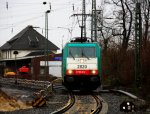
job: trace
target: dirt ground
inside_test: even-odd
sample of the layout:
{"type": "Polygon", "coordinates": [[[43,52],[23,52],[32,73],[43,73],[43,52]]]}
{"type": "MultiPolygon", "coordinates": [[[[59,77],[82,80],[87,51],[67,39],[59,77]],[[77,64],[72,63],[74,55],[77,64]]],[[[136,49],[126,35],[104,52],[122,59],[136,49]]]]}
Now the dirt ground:
{"type": "Polygon", "coordinates": [[[0,111],[11,111],[23,109],[32,108],[31,104],[28,104],[14,98],[9,96],[4,92],[0,89],[0,111]]]}

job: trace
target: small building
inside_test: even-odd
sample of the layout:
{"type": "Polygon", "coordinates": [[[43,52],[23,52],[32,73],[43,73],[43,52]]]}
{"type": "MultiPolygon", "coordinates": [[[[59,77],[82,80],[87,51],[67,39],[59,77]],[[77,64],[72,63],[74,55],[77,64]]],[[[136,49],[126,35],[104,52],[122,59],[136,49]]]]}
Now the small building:
{"type": "Polygon", "coordinates": [[[59,48],[35,30],[34,29],[32,26],[28,26],[20,32],[8,41],[3,45],[0,47],[1,53],[1,59],[5,59],[9,60],[10,59],[14,59],[15,57],[16,56],[12,53],[15,51],[18,51],[17,58],[22,57],[24,57],[29,55],[31,56],[34,52],[34,54],[36,53],[38,55],[44,55],[44,50],[48,48],[48,50],[54,53],[56,53],[59,48]],[[48,42],[48,47],[47,45],[48,42]]]}
{"type": "MultiPolygon", "coordinates": [[[[59,48],[54,44],[48,40],[42,35],[35,30],[33,26],[28,26],[20,32],[0,47],[1,56],[0,63],[0,74],[2,77],[5,73],[6,72],[10,70],[16,72],[18,71],[16,70],[22,67],[23,66],[28,66],[26,67],[30,68],[31,74],[33,79],[38,79],[36,75],[33,71],[37,71],[35,69],[35,67],[36,62],[35,61],[38,56],[38,58],[40,57],[42,61],[46,60],[50,60],[45,58],[49,56],[49,55],[53,55],[56,54],[56,53],[59,48]],[[16,53],[13,52],[18,52],[16,53]]],[[[39,69],[40,68],[36,68],[37,69],[39,69]]]]}

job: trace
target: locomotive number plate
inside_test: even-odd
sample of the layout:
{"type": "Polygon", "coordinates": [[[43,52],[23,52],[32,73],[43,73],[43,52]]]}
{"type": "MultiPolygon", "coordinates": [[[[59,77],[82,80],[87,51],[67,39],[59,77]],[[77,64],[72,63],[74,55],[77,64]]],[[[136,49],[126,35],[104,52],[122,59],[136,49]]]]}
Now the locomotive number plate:
{"type": "Polygon", "coordinates": [[[80,69],[86,69],[87,67],[87,65],[77,65],[77,68],[80,69]]]}

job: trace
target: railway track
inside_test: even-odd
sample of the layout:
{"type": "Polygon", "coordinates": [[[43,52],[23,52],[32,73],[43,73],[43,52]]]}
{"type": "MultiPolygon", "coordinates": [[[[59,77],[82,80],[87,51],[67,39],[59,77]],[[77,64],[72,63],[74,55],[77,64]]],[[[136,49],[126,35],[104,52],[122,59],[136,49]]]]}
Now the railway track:
{"type": "MultiPolygon", "coordinates": [[[[72,107],[63,110],[66,110],[62,113],[69,114],[80,113],[103,114],[111,114],[111,112],[119,112],[122,114],[124,111],[131,112],[134,114],[134,113],[138,114],[142,113],[138,110],[137,110],[134,108],[127,110],[129,109],[122,110],[123,112],[120,112],[121,111],[120,107],[123,102],[126,103],[122,108],[125,107],[131,107],[126,105],[128,105],[128,103],[133,103],[132,107],[133,106],[137,108],[136,109],[139,107],[135,106],[135,105],[139,104],[143,105],[145,101],[130,93],[126,92],[122,90],[117,90],[113,89],[111,90],[103,90],[95,92],[93,92],[93,95],[90,95],[89,93],[85,95],[75,94],[73,94],[75,99],[73,100],[75,100],[73,105],[71,105],[72,107]],[[104,99],[103,99],[99,96],[101,96],[101,94],[104,99]],[[87,100],[90,102],[85,102],[87,100]],[[92,98],[93,96],[94,100],[92,98]],[[95,102],[92,101],[96,100],[95,101],[95,102]]],[[[58,88],[60,87],[56,87],[54,88],[58,88]]],[[[69,100],[68,105],[70,101],[71,100],[69,100]]],[[[57,112],[54,113],[57,114],[57,112]]],[[[60,88],[62,88],[61,86],[60,88]]]]}
{"type": "Polygon", "coordinates": [[[102,106],[102,102],[100,98],[96,95],[92,95],[96,101],[97,103],[97,108],[91,113],[94,114],[99,114],[101,112],[102,106]]]}
{"type": "Polygon", "coordinates": [[[68,105],[66,105],[62,108],[56,111],[51,113],[52,114],[61,114],[67,112],[75,103],[75,96],[70,92],[69,94],[70,98],[69,96],[69,100],[67,104],[68,105]]]}
{"type": "Polygon", "coordinates": [[[42,89],[49,85],[50,85],[52,84],[48,81],[41,81],[33,80],[21,79],[17,79],[17,83],[16,84],[16,79],[14,78],[0,78],[0,83],[6,85],[19,86],[17,87],[21,86],[20,87],[22,86],[28,88],[38,89],[42,89]]]}
{"type": "MultiPolygon", "coordinates": [[[[100,95],[88,94],[77,94],[73,92],[69,92],[69,98],[68,102],[65,106],[58,110],[52,113],[53,114],[62,114],[60,113],[68,114],[72,114],[76,113],[80,114],[81,112],[81,114],[85,113],[90,114],[100,114],[102,107],[102,101],[99,96],[100,95]]],[[[60,86],[59,87],[62,89],[60,86]]]]}
{"type": "MultiPolygon", "coordinates": [[[[47,102],[47,109],[46,106],[44,110],[39,108],[28,111],[30,110],[19,111],[13,112],[11,113],[14,114],[19,114],[16,112],[28,112],[28,114],[33,114],[41,112],[41,113],[45,114],[49,113],[50,114],[58,114],[62,113],[67,114],[81,113],[96,114],[111,114],[112,112],[122,114],[122,112],[120,112],[120,104],[124,101],[132,101],[135,105],[138,104],[134,102],[138,102],[139,105],[141,105],[141,101],[135,96],[127,92],[120,90],[105,90],[97,91],[92,93],[80,94],[80,92],[68,92],[68,90],[58,82],[58,83],[51,84],[50,82],[26,80],[20,80],[19,78],[17,86],[15,87],[21,86],[22,89],[23,85],[26,89],[26,87],[30,89],[30,87],[33,88],[43,89],[43,88],[47,87],[48,83],[50,85],[52,85],[52,89],[54,93],[54,95],[49,101],[45,101],[47,102]],[[33,112],[33,110],[36,112],[34,113],[33,112]],[[64,98],[65,100],[65,101],[63,100],[64,98]],[[63,105],[66,104],[65,106],[63,105]]],[[[15,80],[13,79],[1,79],[0,82],[4,87],[5,85],[5,84],[11,87],[15,88],[14,84],[15,80]]],[[[137,109],[133,114],[135,113],[137,114],[141,114],[141,112],[137,113],[137,109]]]]}
{"type": "MultiPolygon", "coordinates": [[[[78,114],[83,113],[99,114],[102,108],[102,100],[103,102],[102,97],[100,100],[100,96],[92,93],[91,92],[85,93],[82,94],[82,91],[80,94],[79,90],[78,92],[73,92],[69,91],[69,101],[68,101],[67,105],[66,105],[62,108],[52,113],[53,114],[58,114],[62,113],[67,114],[80,113],[78,114]],[[91,108],[91,109],[89,108],[90,106],[91,108]]],[[[53,85],[53,89],[63,89],[67,90],[68,91],[66,88],[63,88],[65,87],[61,85],[57,82],[61,82],[57,80],[55,80],[53,84],[51,85],[53,85]]]]}

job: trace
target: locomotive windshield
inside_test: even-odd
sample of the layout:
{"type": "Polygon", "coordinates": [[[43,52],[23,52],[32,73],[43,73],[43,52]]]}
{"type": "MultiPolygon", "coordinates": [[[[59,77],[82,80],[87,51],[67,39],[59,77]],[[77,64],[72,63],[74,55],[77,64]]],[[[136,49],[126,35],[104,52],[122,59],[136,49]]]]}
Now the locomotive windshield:
{"type": "Polygon", "coordinates": [[[69,50],[69,57],[76,58],[84,57],[89,58],[94,58],[96,56],[95,47],[70,47],[69,50]]]}

